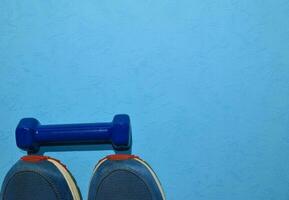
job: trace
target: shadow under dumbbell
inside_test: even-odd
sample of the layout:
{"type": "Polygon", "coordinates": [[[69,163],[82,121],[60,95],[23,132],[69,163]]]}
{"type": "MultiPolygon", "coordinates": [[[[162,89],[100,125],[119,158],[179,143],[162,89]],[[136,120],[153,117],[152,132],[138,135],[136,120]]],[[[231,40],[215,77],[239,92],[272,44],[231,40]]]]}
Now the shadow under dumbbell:
{"type": "Polygon", "coordinates": [[[39,151],[35,153],[36,152],[31,152],[28,154],[43,155],[47,152],[65,152],[72,151],[70,152],[77,151],[103,151],[112,150],[116,153],[114,154],[130,154],[132,153],[132,149],[131,148],[127,150],[123,151],[118,151],[114,150],[112,146],[109,144],[93,144],[89,145],[71,145],[53,146],[45,146],[41,147],[39,151]]]}

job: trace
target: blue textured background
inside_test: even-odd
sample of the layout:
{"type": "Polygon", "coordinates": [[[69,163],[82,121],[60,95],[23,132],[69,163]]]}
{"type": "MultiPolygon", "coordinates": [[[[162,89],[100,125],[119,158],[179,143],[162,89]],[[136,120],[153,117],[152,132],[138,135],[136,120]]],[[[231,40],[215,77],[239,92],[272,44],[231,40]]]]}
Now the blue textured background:
{"type": "MultiPolygon", "coordinates": [[[[1,156],[0,167],[0,182],[11,165],[24,153],[15,147],[14,128],[21,117],[34,116],[44,123],[58,123],[110,121],[115,113],[128,113],[132,117],[134,142],[133,153],[141,156],[151,164],[159,176],[169,199],[224,200],[284,200],[289,198],[289,6],[289,0],[247,0],[243,1],[233,0],[212,1],[202,0],[185,0],[137,1],[131,0],[37,1],[0,0],[0,118],[1,122],[0,139],[1,156]]],[[[88,185],[93,167],[97,160],[112,151],[82,151],[80,152],[51,152],[46,154],[60,159],[67,165],[74,175],[86,200],[88,185]]]]}

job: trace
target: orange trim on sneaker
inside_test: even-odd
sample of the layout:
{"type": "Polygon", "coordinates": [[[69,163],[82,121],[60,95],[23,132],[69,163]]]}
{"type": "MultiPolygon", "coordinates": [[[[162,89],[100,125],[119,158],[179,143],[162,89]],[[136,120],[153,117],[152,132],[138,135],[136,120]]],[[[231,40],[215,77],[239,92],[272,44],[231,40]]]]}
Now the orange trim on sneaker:
{"type": "Polygon", "coordinates": [[[127,160],[136,158],[140,158],[138,156],[126,154],[117,154],[113,155],[105,156],[107,157],[103,159],[114,160],[127,160]]]}
{"type": "Polygon", "coordinates": [[[31,162],[33,163],[43,161],[49,159],[49,157],[47,156],[33,155],[27,155],[29,156],[24,156],[20,159],[27,162],[31,162]]]}
{"type": "Polygon", "coordinates": [[[67,169],[66,165],[62,164],[59,160],[52,158],[48,156],[34,155],[27,155],[29,156],[24,156],[20,159],[23,161],[32,163],[36,163],[41,161],[45,161],[49,159],[53,160],[60,164],[66,169],[67,169]]]}

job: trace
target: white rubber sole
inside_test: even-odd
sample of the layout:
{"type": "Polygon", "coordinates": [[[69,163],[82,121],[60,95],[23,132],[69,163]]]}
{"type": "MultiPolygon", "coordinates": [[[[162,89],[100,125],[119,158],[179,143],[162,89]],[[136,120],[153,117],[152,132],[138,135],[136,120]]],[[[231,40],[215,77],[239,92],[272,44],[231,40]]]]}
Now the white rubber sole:
{"type": "Polygon", "coordinates": [[[139,162],[145,166],[150,172],[157,184],[159,190],[160,190],[163,200],[166,200],[165,194],[162,187],[160,182],[157,176],[151,167],[144,161],[140,159],[136,158],[133,159],[139,162]]]}
{"type": "Polygon", "coordinates": [[[50,162],[56,166],[56,167],[61,173],[65,179],[68,185],[73,197],[73,200],[81,200],[81,198],[75,182],[70,174],[64,166],[63,166],[58,162],[54,160],[49,158],[49,159],[46,160],[49,162],[50,162]]]}

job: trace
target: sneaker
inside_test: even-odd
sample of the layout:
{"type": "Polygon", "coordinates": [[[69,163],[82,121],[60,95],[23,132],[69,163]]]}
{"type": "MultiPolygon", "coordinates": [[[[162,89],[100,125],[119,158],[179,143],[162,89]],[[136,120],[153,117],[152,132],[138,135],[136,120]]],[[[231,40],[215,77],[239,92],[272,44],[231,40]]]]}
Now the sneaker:
{"type": "Polygon", "coordinates": [[[88,200],[165,200],[165,196],[159,180],[154,172],[150,166],[144,161],[137,156],[129,155],[111,155],[99,161],[94,170],[90,185],[89,191],[89,195],[88,200]]]}
{"type": "Polygon", "coordinates": [[[0,198],[2,200],[81,200],[80,194],[75,182],[70,173],[67,169],[65,165],[61,164],[58,160],[45,156],[39,156],[32,155],[22,157],[10,170],[6,176],[2,186],[0,198]]]}

